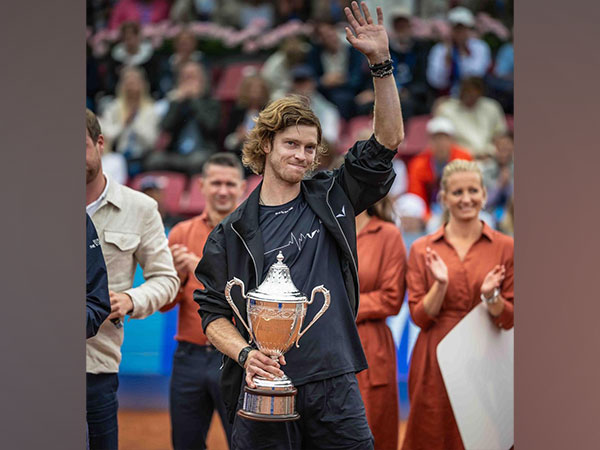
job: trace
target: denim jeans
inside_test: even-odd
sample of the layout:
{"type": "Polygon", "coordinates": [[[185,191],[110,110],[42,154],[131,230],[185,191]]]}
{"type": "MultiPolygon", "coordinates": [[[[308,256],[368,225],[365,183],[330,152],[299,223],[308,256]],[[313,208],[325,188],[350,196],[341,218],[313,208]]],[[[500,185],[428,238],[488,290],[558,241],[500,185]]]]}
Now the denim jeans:
{"type": "Polygon", "coordinates": [[[99,374],[86,373],[86,399],[87,421],[89,433],[89,450],[114,450],[118,449],[118,424],[117,420],[118,402],[117,398],[118,380],[117,373],[99,374]]]}
{"type": "Polygon", "coordinates": [[[222,356],[213,346],[200,346],[185,342],[179,342],[174,358],[170,389],[170,411],[172,430],[172,442],[175,450],[184,450],[206,449],[205,441],[214,411],[218,412],[224,427],[229,443],[231,435],[231,425],[228,421],[225,407],[222,399],[219,385],[221,360],[222,356]]]}

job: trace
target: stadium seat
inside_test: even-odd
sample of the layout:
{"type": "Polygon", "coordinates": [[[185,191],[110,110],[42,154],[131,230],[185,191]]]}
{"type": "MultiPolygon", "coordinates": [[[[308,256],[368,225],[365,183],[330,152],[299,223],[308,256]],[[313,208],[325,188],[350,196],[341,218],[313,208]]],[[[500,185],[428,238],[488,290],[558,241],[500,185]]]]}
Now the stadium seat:
{"type": "Polygon", "coordinates": [[[145,177],[150,176],[156,177],[162,185],[163,191],[163,205],[165,212],[172,214],[176,214],[179,208],[180,200],[185,188],[187,180],[187,176],[181,173],[168,171],[148,171],[136,175],[131,182],[130,186],[136,190],[140,190],[140,186],[141,182],[145,177]]]}
{"type": "Polygon", "coordinates": [[[237,98],[241,82],[249,71],[260,70],[262,63],[258,62],[243,62],[239,63],[232,63],[225,68],[219,79],[215,95],[216,98],[221,101],[235,101],[237,98]]]}
{"type": "Polygon", "coordinates": [[[427,123],[431,119],[431,115],[420,115],[418,116],[414,116],[405,123],[405,140],[399,147],[398,152],[403,155],[413,155],[423,150],[427,145],[428,138],[426,128],[427,123]]]}
{"type": "Polygon", "coordinates": [[[367,115],[357,116],[349,120],[341,131],[338,143],[337,150],[339,154],[344,154],[353,146],[362,130],[366,129],[373,130],[373,120],[371,116],[367,115]]]}
{"type": "Polygon", "coordinates": [[[179,214],[187,216],[194,216],[200,214],[204,210],[206,201],[201,189],[199,181],[203,174],[196,174],[190,179],[188,191],[187,189],[181,197],[179,207],[179,214]]]}

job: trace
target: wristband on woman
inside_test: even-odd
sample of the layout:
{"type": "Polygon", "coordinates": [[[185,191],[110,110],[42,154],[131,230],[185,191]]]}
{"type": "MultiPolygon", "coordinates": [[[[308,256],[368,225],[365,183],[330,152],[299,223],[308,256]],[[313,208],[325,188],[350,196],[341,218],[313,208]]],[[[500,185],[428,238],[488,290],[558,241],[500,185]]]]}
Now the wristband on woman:
{"type": "Polygon", "coordinates": [[[487,298],[482,292],[481,297],[481,299],[485,304],[490,305],[497,303],[500,297],[500,290],[497,288],[495,288],[490,298],[487,298]]]}

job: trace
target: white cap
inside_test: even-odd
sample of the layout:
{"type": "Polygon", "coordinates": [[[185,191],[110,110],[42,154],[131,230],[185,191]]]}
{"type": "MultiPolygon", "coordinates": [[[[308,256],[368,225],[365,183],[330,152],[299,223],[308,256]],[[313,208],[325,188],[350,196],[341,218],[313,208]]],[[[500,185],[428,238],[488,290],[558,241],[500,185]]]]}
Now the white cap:
{"type": "Polygon", "coordinates": [[[451,120],[447,118],[442,116],[438,116],[433,118],[427,123],[426,128],[427,133],[431,135],[439,133],[443,133],[453,137],[455,133],[455,128],[451,120]]]}
{"type": "Polygon", "coordinates": [[[459,24],[468,27],[473,27],[475,24],[475,20],[472,12],[467,8],[462,6],[458,6],[448,11],[447,19],[450,24],[454,26],[459,24]]]}
{"type": "Polygon", "coordinates": [[[395,210],[399,217],[414,217],[423,219],[425,215],[426,211],[426,205],[424,200],[419,196],[413,193],[406,193],[397,198],[395,204],[395,210]]]}

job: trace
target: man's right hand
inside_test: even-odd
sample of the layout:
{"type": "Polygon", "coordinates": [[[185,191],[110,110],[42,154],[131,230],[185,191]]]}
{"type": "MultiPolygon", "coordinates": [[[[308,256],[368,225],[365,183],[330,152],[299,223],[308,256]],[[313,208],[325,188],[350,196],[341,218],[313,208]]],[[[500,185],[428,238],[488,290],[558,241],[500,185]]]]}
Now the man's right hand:
{"type": "Polygon", "coordinates": [[[258,350],[252,350],[248,355],[244,368],[246,372],[246,384],[251,388],[257,388],[253,380],[254,376],[257,375],[270,379],[283,376],[284,374],[282,370],[280,370],[280,366],[287,364],[283,355],[280,356],[278,362],[267,356],[258,350]]]}
{"type": "Polygon", "coordinates": [[[179,277],[182,282],[186,281],[190,273],[194,272],[201,258],[189,250],[185,245],[179,244],[172,244],[170,248],[173,258],[174,265],[179,277]]]}

